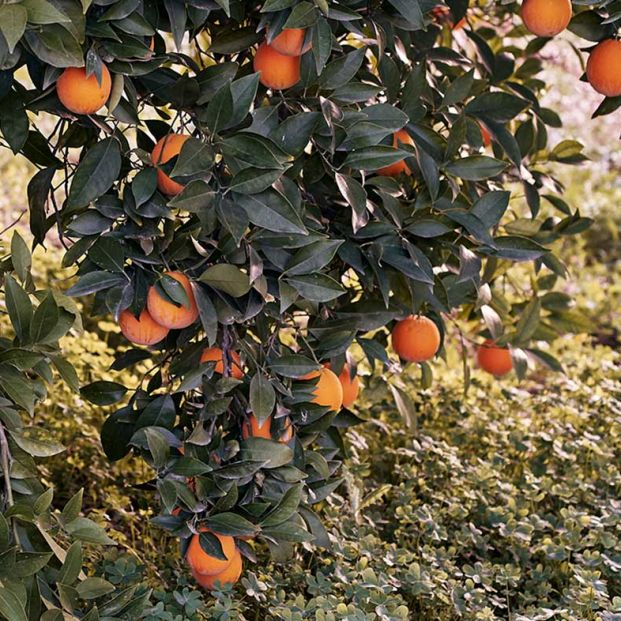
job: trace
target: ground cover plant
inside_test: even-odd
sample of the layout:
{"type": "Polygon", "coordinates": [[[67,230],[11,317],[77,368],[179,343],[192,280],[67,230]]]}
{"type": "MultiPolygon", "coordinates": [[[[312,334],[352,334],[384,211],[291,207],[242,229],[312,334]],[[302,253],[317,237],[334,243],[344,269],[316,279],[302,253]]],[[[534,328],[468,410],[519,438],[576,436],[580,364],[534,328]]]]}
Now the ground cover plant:
{"type": "MultiPolygon", "coordinates": [[[[351,411],[359,392],[356,364],[379,377],[411,434],[419,428],[418,404],[406,382],[411,363],[421,373],[423,389],[432,384],[434,357],[459,348],[466,391],[475,362],[496,379],[537,365],[559,372],[563,366],[550,347],[559,336],[588,329],[563,285],[568,272],[558,252],[564,238],[583,232],[592,221],[563,200],[552,166],[584,162],[581,144],[570,140],[548,145],[548,129],[560,126],[561,118],[537,99],[543,91],[541,49],[566,27],[596,45],[587,58],[586,79],[605,98],[594,115],[612,113],[619,105],[617,14],[607,5],[585,8],[565,2],[510,4],[347,2],[269,0],[265,2],[93,2],[30,0],[0,6],[2,68],[0,126],[6,146],[38,169],[28,184],[29,224],[35,248],[55,239],[64,248],[63,264],[75,277],[70,287],[37,288],[29,246],[18,232],[6,239],[2,287],[8,320],[0,361],[3,495],[1,595],[7,618],[71,618],[130,617],[149,611],[150,590],[113,572],[135,571],[124,559],[89,578],[82,570],[82,544],[112,544],[95,521],[80,515],[81,490],[56,511],[51,490],[40,484],[33,458],[49,458],[63,450],[35,414],[57,378],[107,416],[100,430],[103,450],[110,462],[141,463],[144,510],[159,507],[152,524],[181,541],[179,556],[195,582],[207,591],[230,590],[266,546],[276,562],[290,558],[297,543],[314,554],[347,543],[329,536],[330,512],[347,500],[358,518],[351,467],[341,467],[348,440],[356,450],[354,426],[366,418],[351,411]],[[119,326],[112,367],[85,381],[62,354],[61,339],[81,328],[77,300],[86,305],[87,322],[98,316],[119,326]]],[[[445,614],[502,615],[533,604],[506,591],[505,602],[472,589],[452,587],[445,614]]],[[[407,579],[395,579],[396,599],[371,603],[397,618],[439,603],[412,602],[407,579]]],[[[411,544],[404,530],[420,518],[405,514],[384,531],[387,543],[411,544]]],[[[190,591],[175,602],[189,615],[206,614],[190,591]]],[[[209,604],[239,611],[245,605],[228,597],[209,604]]],[[[384,479],[392,491],[413,476],[406,466],[401,479],[384,479]]],[[[242,581],[261,607],[263,586],[242,581]]],[[[417,445],[394,448],[415,464],[417,445]]],[[[385,506],[404,511],[411,505],[396,497],[385,506]]],[[[611,599],[603,597],[590,608],[595,614],[611,599]]],[[[378,456],[374,468],[397,468],[378,456]]],[[[377,499],[390,493],[380,485],[377,499]]]]}

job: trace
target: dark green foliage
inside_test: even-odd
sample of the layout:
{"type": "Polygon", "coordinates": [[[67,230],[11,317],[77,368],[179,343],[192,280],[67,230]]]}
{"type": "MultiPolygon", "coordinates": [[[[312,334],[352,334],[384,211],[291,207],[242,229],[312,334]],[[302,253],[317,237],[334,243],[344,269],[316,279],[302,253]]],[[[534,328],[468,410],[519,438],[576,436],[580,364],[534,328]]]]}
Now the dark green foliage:
{"type": "MultiPolygon", "coordinates": [[[[557,196],[562,187],[551,175],[550,163],[578,164],[584,161],[581,145],[571,140],[549,147],[547,127],[559,127],[559,117],[539,104],[541,64],[532,57],[546,43],[539,40],[524,47],[523,32],[502,26],[518,7],[499,3],[474,7],[460,46],[431,12],[436,2],[395,0],[372,3],[282,0],[132,1],[25,0],[0,6],[0,130],[8,146],[39,168],[27,187],[31,233],[39,246],[54,228],[66,249],[64,265],[75,268],[76,282],[65,292],[72,297],[93,296],[88,314],[117,317],[125,308],[140,313],[151,285],[170,302],[187,306],[187,294],[164,272],[171,268],[185,273],[194,283],[201,321],[168,335],[154,350],[119,351],[115,370],[142,365],[129,382],[92,376],[79,394],[102,408],[119,403],[103,425],[101,439],[108,458],[119,461],[131,451],[142,456],[154,472],[144,486],[159,493],[163,510],[154,522],[185,540],[200,524],[238,536],[257,535],[278,559],[292,552],[294,543],[328,544],[327,533],[315,511],[342,483],[343,436],[357,418],[311,403],[313,385],[302,377],[328,359],[339,369],[349,348],[360,346],[371,365],[380,360],[389,369],[386,325],[408,314],[424,312],[440,323],[455,316],[479,338],[490,335],[512,348],[519,376],[526,372],[526,355],[556,370],[561,364],[541,347],[566,332],[583,330],[586,322],[554,288],[567,272],[554,250],[561,238],[583,232],[591,222],[557,196]],[[301,59],[301,82],[284,93],[267,91],[252,68],[252,47],[266,36],[270,40],[285,27],[304,27],[314,46],[301,59]],[[100,79],[104,62],[114,81],[107,109],[90,116],[74,115],[60,103],[54,85],[64,67],[82,66],[100,79]],[[186,188],[172,199],[158,192],[150,152],[157,141],[172,132],[191,134],[178,155],[156,167],[186,188]],[[241,437],[242,424],[252,410],[262,421],[271,414],[280,430],[291,420],[295,434],[291,442],[241,437]],[[201,350],[215,343],[224,350],[227,369],[234,350],[241,354],[246,375],[241,381],[215,374],[212,363],[200,364],[201,350]],[[531,289],[514,288],[507,273],[514,263],[530,263],[531,289]],[[411,175],[392,178],[375,173],[405,158],[411,175]],[[393,142],[393,132],[404,129],[412,142],[393,142]],[[519,188],[525,197],[510,199],[504,188],[519,188]],[[492,146],[484,152],[483,127],[491,134],[492,146]]],[[[0,344],[0,381],[3,433],[10,432],[12,445],[3,447],[5,486],[1,509],[13,525],[44,515],[51,501],[34,476],[34,463],[26,457],[28,476],[16,477],[6,460],[22,456],[50,457],[62,449],[36,432],[25,434],[18,409],[32,416],[56,373],[77,392],[79,382],[73,367],[60,358],[58,341],[80,322],[74,303],[60,292],[34,289],[26,245],[16,238],[2,267],[5,303],[13,331],[0,344]]],[[[45,579],[54,589],[53,602],[80,619],[96,619],[87,602],[99,601],[102,617],[114,614],[100,598],[115,598],[108,584],[95,579],[59,581],[52,542],[25,545],[17,531],[4,537],[11,568],[35,548],[23,572],[32,581],[50,564],[45,579]]],[[[572,28],[589,40],[614,32],[617,18],[597,9],[577,15],[572,28]]],[[[60,534],[106,544],[107,539],[71,506],[72,519],[60,517],[60,534]]],[[[9,581],[3,586],[11,617],[22,617],[13,600],[24,593],[9,581]]],[[[392,387],[399,409],[412,424],[412,401],[392,387]]],[[[467,15],[465,2],[450,2],[454,19],[467,15]]],[[[422,365],[424,386],[431,384],[431,365],[422,365]]],[[[616,104],[608,100],[597,113],[612,111],[616,104]]]]}

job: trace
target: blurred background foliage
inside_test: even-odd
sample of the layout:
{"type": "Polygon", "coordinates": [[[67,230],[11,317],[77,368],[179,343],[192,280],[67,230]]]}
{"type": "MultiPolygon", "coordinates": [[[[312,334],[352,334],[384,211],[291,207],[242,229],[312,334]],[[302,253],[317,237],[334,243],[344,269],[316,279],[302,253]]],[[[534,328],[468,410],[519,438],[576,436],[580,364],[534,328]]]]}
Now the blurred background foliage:
{"type": "MultiPolygon", "coordinates": [[[[577,239],[564,239],[561,254],[572,272],[566,288],[590,322],[588,333],[558,339],[550,351],[564,362],[565,376],[538,369],[521,382],[509,378],[499,382],[475,370],[466,396],[458,351],[454,347],[435,363],[436,382],[423,390],[417,369],[399,379],[413,415],[405,426],[383,377],[365,378],[365,390],[356,411],[369,422],[348,432],[350,452],[346,465],[346,488],[323,503],[322,512],[334,546],[332,553],[301,546],[294,561],[282,566],[267,563],[267,550],[257,549],[261,563],[249,569],[237,590],[244,598],[225,593],[210,597],[197,592],[189,583],[173,539],[149,523],[155,503],[141,485],[152,476],[144,461],[130,457],[111,465],[103,454],[98,435],[105,414],[61,384],[54,386],[35,418],[68,447],[66,452],[42,461],[43,482],[55,489],[55,504],[61,506],[84,487],[83,513],[107,528],[119,548],[90,551],[90,569],[118,586],[137,585],[139,593],[154,588],[149,605],[122,618],[173,621],[201,619],[354,621],[424,619],[458,619],[532,621],[550,619],[618,621],[621,617],[621,363],[618,335],[621,303],[619,184],[621,157],[618,147],[620,112],[587,122],[595,103],[588,90],[564,72],[572,59],[562,41],[554,45],[546,77],[550,85],[547,104],[561,113],[566,127],[561,131],[584,142],[593,161],[557,174],[566,185],[567,200],[596,221],[586,234],[577,239]]],[[[120,337],[116,324],[85,316],[85,332],[63,340],[63,349],[84,384],[96,378],[132,383],[136,380],[109,370],[120,337]]],[[[24,189],[33,172],[27,163],[3,151],[0,156],[3,184],[0,199],[3,227],[16,220],[25,208],[24,189]]],[[[67,274],[59,267],[61,255],[51,244],[47,253],[38,250],[33,269],[35,280],[66,285],[67,274]]],[[[4,329],[7,319],[0,315],[0,328],[4,329]]]]}

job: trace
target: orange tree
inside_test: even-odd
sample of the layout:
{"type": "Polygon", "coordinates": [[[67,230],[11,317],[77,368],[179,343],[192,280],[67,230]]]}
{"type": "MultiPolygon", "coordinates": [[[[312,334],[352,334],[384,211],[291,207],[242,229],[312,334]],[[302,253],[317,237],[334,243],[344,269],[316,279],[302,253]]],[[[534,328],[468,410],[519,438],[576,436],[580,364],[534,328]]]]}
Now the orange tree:
{"type": "MultiPolygon", "coordinates": [[[[452,1],[440,7],[434,0],[209,0],[146,2],[139,0],[26,0],[0,5],[0,127],[6,146],[29,159],[39,169],[28,185],[31,230],[36,246],[53,234],[65,245],[64,266],[76,266],[76,281],[66,294],[83,298],[92,314],[115,316],[131,346],[121,348],[114,369],[140,365],[144,378],[137,387],[100,381],[81,388],[83,397],[101,406],[121,405],[104,422],[101,441],[109,459],[120,460],[133,449],[154,467],[153,489],[162,501],[157,523],[180,538],[197,581],[208,586],[236,579],[242,556],[253,559],[252,537],[267,543],[276,556],[285,556],[296,542],[330,545],[314,507],[338,487],[343,429],[360,420],[341,403],[351,404],[356,365],[346,355],[353,344],[371,363],[399,369],[389,357],[389,332],[395,327],[395,350],[430,376],[429,360],[463,325],[485,349],[479,355],[498,376],[514,366],[523,375],[529,358],[559,370],[560,364],[539,346],[578,324],[568,296],[552,289],[567,270],[552,250],[556,241],[588,227],[588,221],[564,202],[548,163],[582,161],[581,146],[569,140],[549,147],[547,128],[560,126],[559,116],[540,104],[542,62],[538,53],[549,39],[528,37],[515,3],[452,1]],[[515,262],[531,263],[531,288],[522,290],[508,275],[515,262]]],[[[54,365],[63,377],[76,381],[53,345],[70,325],[64,300],[34,289],[23,266],[24,248],[19,243],[6,254],[3,271],[21,273],[22,285],[5,275],[3,292],[16,337],[1,342],[0,389],[3,394],[3,431],[12,427],[13,439],[2,442],[5,492],[12,486],[9,465],[25,451],[13,408],[30,411],[54,365]],[[34,295],[41,301],[34,314],[25,300],[34,295]]],[[[596,113],[609,113],[621,104],[615,34],[619,13],[605,2],[586,10],[580,2],[568,28],[591,43],[602,42],[588,77],[607,96],[596,113]]],[[[38,492],[19,484],[16,494],[3,495],[2,541],[10,550],[47,548],[45,541],[25,544],[7,525],[25,520],[38,492]]],[[[548,6],[540,25],[536,6],[527,12],[529,28],[551,34],[567,24],[567,2],[556,16],[548,6]]]]}

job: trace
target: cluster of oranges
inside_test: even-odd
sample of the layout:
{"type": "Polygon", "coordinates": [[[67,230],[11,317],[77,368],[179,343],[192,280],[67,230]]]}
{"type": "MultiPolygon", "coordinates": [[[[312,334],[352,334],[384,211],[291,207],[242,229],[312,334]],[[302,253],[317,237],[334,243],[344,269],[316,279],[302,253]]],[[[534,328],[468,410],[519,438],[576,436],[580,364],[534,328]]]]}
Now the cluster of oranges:
{"type": "MultiPolygon", "coordinates": [[[[432,320],[423,316],[410,316],[396,323],[391,333],[392,348],[403,361],[423,363],[431,360],[439,350],[441,339],[439,329],[432,320]]],[[[491,340],[487,340],[478,347],[476,355],[478,366],[485,371],[497,377],[503,376],[512,370],[513,366],[511,355],[509,349],[498,345],[491,340]]]]}
{"type": "MultiPolygon", "coordinates": [[[[596,91],[608,97],[621,96],[621,41],[610,38],[600,42],[591,50],[587,63],[586,77],[588,81],[596,91]]],[[[537,36],[546,37],[554,37],[564,30],[569,24],[573,14],[571,0],[524,0],[521,7],[521,12],[523,21],[528,30],[537,36]]]]}
{"type": "Polygon", "coordinates": [[[290,88],[300,81],[300,72],[301,56],[312,48],[312,43],[308,39],[306,29],[290,28],[284,30],[269,43],[265,41],[259,45],[255,55],[253,65],[255,72],[259,73],[260,82],[268,88],[280,90],[290,88]]]}
{"type": "Polygon", "coordinates": [[[198,309],[190,281],[186,275],[180,272],[170,271],[164,275],[177,281],[184,289],[187,299],[187,304],[177,305],[161,296],[155,285],[150,288],[147,295],[147,305],[136,318],[131,311],[125,310],[120,314],[119,321],[122,333],[129,340],[134,343],[148,346],[156,344],[166,337],[170,329],[180,329],[190,326],[198,317],[198,309]]]}

